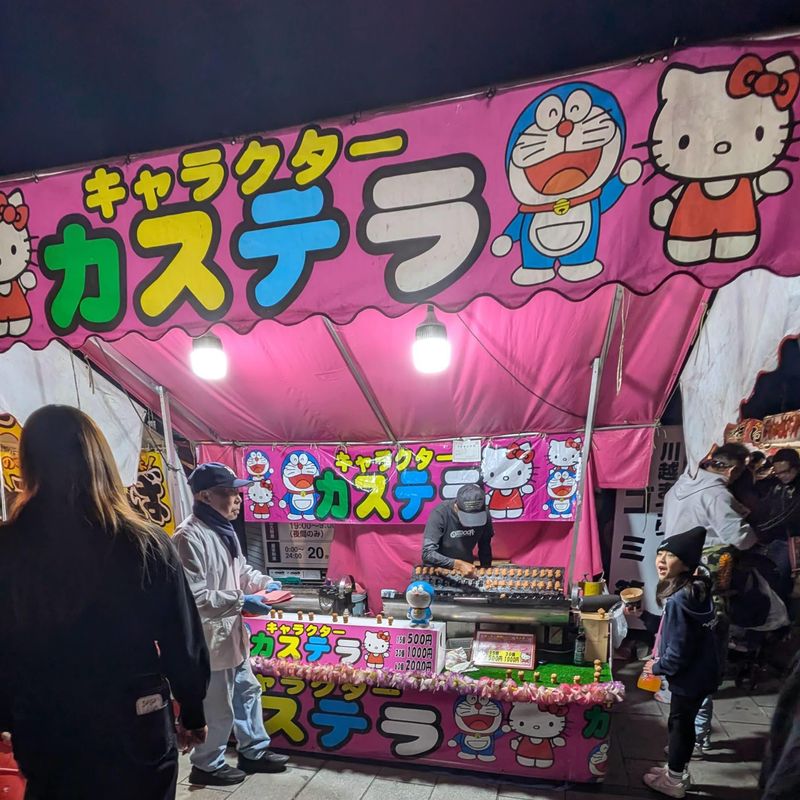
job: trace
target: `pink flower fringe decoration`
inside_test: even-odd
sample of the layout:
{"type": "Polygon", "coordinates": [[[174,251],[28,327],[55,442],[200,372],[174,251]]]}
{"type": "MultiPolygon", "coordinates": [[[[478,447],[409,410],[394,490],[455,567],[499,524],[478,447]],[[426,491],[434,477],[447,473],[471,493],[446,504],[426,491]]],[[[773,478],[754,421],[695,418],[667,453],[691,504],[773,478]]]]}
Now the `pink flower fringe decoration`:
{"type": "Polygon", "coordinates": [[[254,672],[265,676],[298,678],[308,683],[313,682],[360,685],[365,684],[371,687],[391,688],[427,692],[454,692],[464,695],[476,695],[482,698],[512,702],[526,702],[559,705],[575,703],[582,705],[610,704],[623,701],[625,694],[624,684],[617,681],[582,685],[566,684],[549,686],[487,678],[474,679],[458,673],[445,672],[435,675],[423,673],[386,673],[380,670],[360,669],[345,665],[297,663],[280,659],[264,659],[256,656],[252,661],[254,672]]]}

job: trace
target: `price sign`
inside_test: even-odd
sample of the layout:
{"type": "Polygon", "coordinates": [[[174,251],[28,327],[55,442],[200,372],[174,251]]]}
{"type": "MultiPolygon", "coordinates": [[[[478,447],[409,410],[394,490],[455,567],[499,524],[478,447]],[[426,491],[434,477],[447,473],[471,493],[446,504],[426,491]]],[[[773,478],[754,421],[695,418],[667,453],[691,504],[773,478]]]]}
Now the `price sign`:
{"type": "Polygon", "coordinates": [[[517,665],[523,663],[522,653],[519,651],[497,650],[489,650],[487,656],[488,660],[494,662],[512,665],[517,665]]]}
{"type": "Polygon", "coordinates": [[[306,567],[320,570],[327,569],[334,526],[309,523],[299,524],[280,524],[269,527],[267,538],[267,563],[271,565],[279,565],[288,569],[294,569],[306,567]]]}
{"type": "Polygon", "coordinates": [[[535,637],[530,634],[520,634],[501,632],[479,631],[476,636],[473,646],[473,661],[477,666],[494,667],[512,667],[533,668],[535,661],[535,637]]]}

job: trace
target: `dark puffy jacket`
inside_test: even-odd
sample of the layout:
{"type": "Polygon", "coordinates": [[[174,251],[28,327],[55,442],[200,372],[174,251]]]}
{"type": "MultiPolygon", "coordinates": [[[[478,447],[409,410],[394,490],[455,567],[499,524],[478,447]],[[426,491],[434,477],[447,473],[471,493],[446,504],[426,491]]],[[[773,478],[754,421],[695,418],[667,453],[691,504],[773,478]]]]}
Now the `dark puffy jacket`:
{"type": "Polygon", "coordinates": [[[800,654],[795,660],[788,679],[784,682],[777,704],[771,725],[769,741],[763,763],[760,784],[763,793],[762,800],[797,800],[800,796],[800,654]]]}
{"type": "Polygon", "coordinates": [[[660,632],[659,655],[653,667],[654,674],[666,676],[669,680],[670,690],[675,694],[693,697],[704,697],[713,693],[719,687],[721,672],[718,644],[716,638],[716,616],[712,601],[710,590],[704,581],[694,580],[666,600],[660,632]]]}

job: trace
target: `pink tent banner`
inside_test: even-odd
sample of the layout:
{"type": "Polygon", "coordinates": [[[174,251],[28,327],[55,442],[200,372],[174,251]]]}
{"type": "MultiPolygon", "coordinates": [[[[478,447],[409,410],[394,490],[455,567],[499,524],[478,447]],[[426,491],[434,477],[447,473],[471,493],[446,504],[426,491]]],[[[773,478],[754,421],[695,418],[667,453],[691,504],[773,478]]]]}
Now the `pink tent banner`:
{"type": "Polygon", "coordinates": [[[423,301],[457,312],[481,295],[491,295],[508,308],[518,308],[543,288],[582,300],[606,283],[619,282],[637,293],[651,293],[674,272],[685,272],[707,287],[718,287],[745,270],[763,267],[781,275],[800,275],[800,228],[794,224],[799,194],[795,120],[800,79],[800,37],[677,50],[661,57],[571,77],[365,117],[352,124],[315,124],[276,134],[254,135],[0,183],[0,351],[21,340],[38,349],[55,337],[79,347],[91,335],[114,341],[135,330],[154,340],[176,326],[195,336],[222,320],[241,334],[266,318],[292,325],[318,313],[343,324],[369,306],[395,317],[423,301]]]}
{"type": "Polygon", "coordinates": [[[485,488],[489,512],[495,521],[573,521],[577,498],[582,439],[573,435],[554,436],[535,435],[487,440],[453,440],[425,443],[350,447],[258,446],[227,448],[201,447],[201,461],[233,456],[238,473],[255,481],[245,492],[245,520],[256,522],[287,522],[305,520],[335,523],[425,523],[431,510],[443,499],[454,499],[463,484],[481,482],[485,488]]]}

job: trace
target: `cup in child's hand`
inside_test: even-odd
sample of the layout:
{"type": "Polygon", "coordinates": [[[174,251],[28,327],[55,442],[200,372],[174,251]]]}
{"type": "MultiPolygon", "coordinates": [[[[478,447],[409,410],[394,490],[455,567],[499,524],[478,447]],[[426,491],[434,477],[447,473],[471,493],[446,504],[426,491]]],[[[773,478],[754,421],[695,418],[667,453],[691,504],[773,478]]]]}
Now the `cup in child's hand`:
{"type": "Polygon", "coordinates": [[[641,610],[642,601],[644,592],[641,588],[630,587],[624,589],[620,592],[620,596],[625,606],[626,610],[632,612],[641,610]]]}

